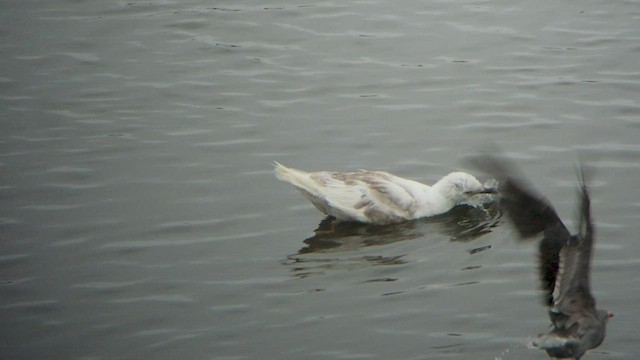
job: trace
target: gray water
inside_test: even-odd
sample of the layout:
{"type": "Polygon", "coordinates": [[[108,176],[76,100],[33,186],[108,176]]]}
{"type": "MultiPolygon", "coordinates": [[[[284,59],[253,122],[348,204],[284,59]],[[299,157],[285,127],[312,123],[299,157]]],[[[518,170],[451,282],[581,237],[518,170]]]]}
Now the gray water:
{"type": "Polygon", "coordinates": [[[598,234],[592,271],[593,291],[600,307],[614,312],[604,344],[586,355],[587,359],[635,359],[639,357],[640,244],[637,233],[640,211],[640,4],[636,1],[346,1],[342,2],[134,1],[8,0],[0,2],[0,313],[0,359],[545,359],[545,353],[527,347],[528,339],[547,330],[549,321],[537,293],[535,244],[517,242],[512,227],[494,211],[463,210],[438,219],[378,228],[339,225],[335,233],[313,233],[323,217],[298,192],[273,177],[271,161],[308,170],[380,169],[429,184],[453,169],[469,170],[463,158],[490,144],[497,144],[519,163],[534,185],[548,198],[571,227],[576,199],[575,165],[579,159],[594,168],[591,197],[598,234]]]}

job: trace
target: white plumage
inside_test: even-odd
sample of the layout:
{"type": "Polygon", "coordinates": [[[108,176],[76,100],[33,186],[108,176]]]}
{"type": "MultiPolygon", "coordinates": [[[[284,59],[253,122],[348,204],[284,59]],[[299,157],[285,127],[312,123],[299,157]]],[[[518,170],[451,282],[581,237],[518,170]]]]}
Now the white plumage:
{"type": "Polygon", "coordinates": [[[387,172],[362,170],[344,173],[323,171],[317,172],[307,172],[289,168],[275,161],[275,173],[278,179],[292,184],[313,203],[316,208],[325,214],[333,216],[342,221],[353,221],[377,224],[386,224],[433,216],[445,213],[455,206],[461,204],[473,204],[472,197],[478,194],[495,192],[495,187],[486,187],[470,174],[462,172],[453,172],[445,176],[432,186],[395,176],[387,172]]]}

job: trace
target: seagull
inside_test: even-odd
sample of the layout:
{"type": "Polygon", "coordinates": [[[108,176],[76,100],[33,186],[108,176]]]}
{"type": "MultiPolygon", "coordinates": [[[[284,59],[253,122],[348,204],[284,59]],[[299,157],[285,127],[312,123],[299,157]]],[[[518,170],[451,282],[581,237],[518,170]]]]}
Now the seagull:
{"type": "Polygon", "coordinates": [[[539,249],[539,273],[545,302],[549,309],[548,313],[551,321],[551,329],[549,333],[538,336],[532,343],[535,347],[545,350],[552,358],[561,358],[580,359],[587,351],[600,345],[604,341],[607,321],[614,314],[596,308],[596,301],[590,290],[590,264],[593,250],[594,230],[590,207],[590,198],[582,169],[579,169],[579,213],[577,234],[571,234],[547,199],[539,195],[524,181],[515,167],[504,159],[486,155],[474,159],[473,163],[496,178],[499,184],[498,190],[501,195],[500,204],[522,238],[531,238],[536,235],[543,234],[539,249]]]}
{"type": "Polygon", "coordinates": [[[445,176],[432,186],[399,177],[383,171],[327,172],[329,171],[307,172],[287,167],[275,161],[275,173],[277,178],[293,185],[323,213],[334,217],[340,221],[349,221],[374,224],[389,224],[433,216],[445,213],[458,204],[474,205],[474,195],[496,193],[495,183],[481,184],[474,176],[463,172],[453,172],[445,176]]]}

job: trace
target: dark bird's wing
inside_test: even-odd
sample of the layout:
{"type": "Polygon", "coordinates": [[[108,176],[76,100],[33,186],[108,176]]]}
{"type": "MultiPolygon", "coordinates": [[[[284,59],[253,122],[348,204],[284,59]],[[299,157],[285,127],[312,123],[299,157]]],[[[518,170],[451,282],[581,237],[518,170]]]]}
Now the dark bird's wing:
{"type": "Polygon", "coordinates": [[[529,186],[515,166],[506,159],[488,155],[483,155],[472,160],[473,164],[480,169],[490,174],[498,180],[502,206],[520,234],[524,238],[530,238],[542,232],[553,230],[557,231],[557,235],[570,236],[570,234],[548,201],[529,186]]]}
{"type": "Polygon", "coordinates": [[[568,245],[563,248],[561,254],[561,268],[556,290],[557,294],[553,307],[549,313],[554,328],[549,335],[566,341],[564,345],[546,348],[547,352],[554,356],[561,355],[565,357],[570,356],[578,360],[585,352],[600,345],[604,341],[608,318],[613,315],[605,311],[595,309],[595,300],[590,291],[590,265],[592,256],[594,237],[594,227],[591,217],[589,192],[582,176],[581,178],[579,217],[578,221],[579,227],[578,233],[572,237],[568,245]]]}
{"type": "Polygon", "coordinates": [[[499,184],[498,188],[501,198],[500,203],[521,237],[527,239],[542,233],[543,237],[539,246],[539,274],[545,303],[550,306],[553,302],[553,296],[560,260],[560,252],[563,247],[571,238],[571,234],[558,216],[555,210],[547,200],[536,192],[524,179],[515,165],[505,158],[488,155],[484,155],[470,159],[473,165],[495,177],[499,184]]]}
{"type": "Polygon", "coordinates": [[[579,227],[577,235],[573,236],[570,242],[562,251],[560,278],[557,291],[557,296],[554,306],[554,312],[570,315],[578,312],[591,312],[595,313],[595,301],[590,291],[590,266],[592,255],[594,232],[590,209],[590,199],[587,187],[581,178],[579,217],[578,221],[579,227]]]}

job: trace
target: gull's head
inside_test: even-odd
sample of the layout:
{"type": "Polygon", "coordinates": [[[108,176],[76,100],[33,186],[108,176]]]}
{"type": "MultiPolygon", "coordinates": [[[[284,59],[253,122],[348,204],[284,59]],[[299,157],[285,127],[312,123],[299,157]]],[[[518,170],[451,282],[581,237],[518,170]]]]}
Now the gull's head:
{"type": "Polygon", "coordinates": [[[439,180],[433,187],[437,191],[443,196],[457,204],[468,202],[473,196],[481,194],[493,194],[497,193],[497,183],[494,181],[483,184],[476,178],[472,175],[464,172],[452,172],[439,180]]]}
{"type": "Polygon", "coordinates": [[[603,310],[597,310],[596,313],[596,317],[603,327],[606,326],[607,322],[614,316],[612,312],[611,311],[603,310]]]}
{"type": "Polygon", "coordinates": [[[604,323],[606,323],[610,318],[614,317],[614,316],[613,312],[608,311],[604,310],[598,310],[597,312],[597,316],[598,320],[604,323]]]}

